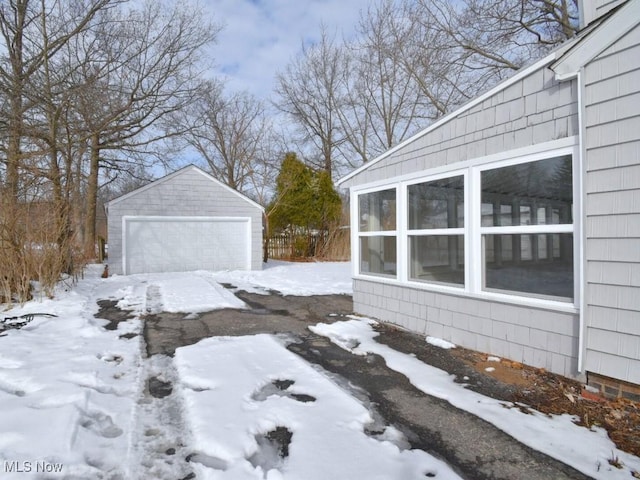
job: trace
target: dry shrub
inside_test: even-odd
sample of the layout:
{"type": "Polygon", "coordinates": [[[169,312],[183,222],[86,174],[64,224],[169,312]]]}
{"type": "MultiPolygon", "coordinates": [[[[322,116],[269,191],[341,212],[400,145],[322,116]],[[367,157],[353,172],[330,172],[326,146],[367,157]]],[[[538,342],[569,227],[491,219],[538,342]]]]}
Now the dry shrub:
{"type": "Polygon", "coordinates": [[[350,228],[347,226],[341,226],[335,225],[328,229],[325,235],[316,247],[316,258],[327,261],[346,261],[350,259],[351,250],[350,245],[350,228]]]}
{"type": "Polygon", "coordinates": [[[73,239],[61,225],[59,212],[52,208],[51,204],[42,202],[34,202],[30,204],[19,204],[12,213],[6,207],[0,215],[0,266],[0,303],[11,303],[16,302],[22,304],[32,298],[32,282],[38,282],[41,292],[48,297],[53,296],[54,288],[64,274],[75,274],[84,263],[74,248],[73,239]]]}

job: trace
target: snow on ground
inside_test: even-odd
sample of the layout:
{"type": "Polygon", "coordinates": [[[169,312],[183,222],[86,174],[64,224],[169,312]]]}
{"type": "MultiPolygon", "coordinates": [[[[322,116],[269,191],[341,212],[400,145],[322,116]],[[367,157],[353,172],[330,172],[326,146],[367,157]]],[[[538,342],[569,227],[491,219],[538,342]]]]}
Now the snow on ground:
{"type": "MultiPolygon", "coordinates": [[[[204,272],[118,276],[100,279],[101,266],[91,266],[75,287],[60,285],[54,299],[40,299],[0,313],[0,318],[31,313],[55,313],[56,318],[37,317],[21,330],[8,330],[0,338],[0,469],[2,478],[31,479],[38,469],[54,473],[61,465],[66,478],[147,478],[152,470],[154,478],[178,478],[169,467],[165,477],[158,461],[143,459],[179,433],[194,453],[191,463],[200,478],[265,478],[272,480],[291,478],[411,478],[413,474],[439,471],[438,478],[456,478],[449,468],[422,452],[406,450],[400,433],[389,427],[379,438],[364,433],[371,416],[367,409],[323,374],[284,348],[283,341],[264,335],[236,338],[213,338],[177,350],[175,362],[170,357],[143,359],[139,337],[127,338],[122,335],[141,332],[140,315],[146,312],[172,311],[189,313],[222,308],[242,308],[246,306],[218,284],[225,283],[262,294],[274,289],[285,295],[351,293],[349,263],[304,263],[270,262],[262,272],[204,272]],[[112,330],[105,330],[106,321],[95,319],[98,299],[117,299],[119,307],[131,310],[136,317],[112,330]],[[161,407],[161,399],[149,404],[143,389],[149,374],[170,380],[176,387],[175,403],[161,407]],[[275,443],[264,438],[278,427],[286,427],[292,435],[287,461],[280,461],[275,443]],[[166,417],[184,412],[185,419],[172,424],[166,417]],[[155,441],[146,434],[156,425],[155,441]],[[179,431],[187,422],[189,432],[179,431]]],[[[596,478],[630,478],[630,470],[640,470],[640,459],[617,450],[601,428],[591,431],[575,426],[569,416],[526,415],[457,385],[448,374],[375,342],[371,319],[355,319],[311,328],[358,355],[372,352],[383,356],[390,367],[406,375],[416,387],[485,419],[531,447],[555,457],[596,478]],[[616,455],[624,464],[623,470],[612,469],[606,461],[616,455]]],[[[433,338],[430,343],[445,345],[433,338]]]]}
{"type": "Polygon", "coordinates": [[[204,272],[115,276],[105,279],[100,278],[103,266],[91,265],[76,285],[61,283],[53,299],[40,298],[9,310],[0,311],[0,319],[32,313],[50,313],[58,317],[36,317],[25,328],[6,331],[0,338],[0,477],[5,478],[36,478],[44,473],[60,473],[71,478],[129,478],[140,471],[138,459],[130,457],[140,452],[142,447],[131,445],[146,435],[135,431],[136,426],[148,426],[153,419],[143,418],[149,408],[137,406],[137,401],[142,396],[146,377],[158,368],[141,357],[140,337],[122,338],[124,334],[141,332],[141,323],[136,317],[146,312],[199,312],[221,308],[244,308],[245,304],[219,284],[214,277],[239,278],[238,285],[261,289],[281,289],[287,294],[345,293],[351,290],[347,264],[304,264],[305,268],[282,262],[270,263],[264,272],[204,272]],[[94,319],[100,299],[118,300],[118,307],[132,311],[136,318],[120,324],[117,330],[104,330],[107,321],[94,319]]]}
{"type": "Polygon", "coordinates": [[[213,273],[204,271],[192,272],[159,273],[151,274],[137,274],[124,277],[120,276],[114,276],[107,279],[118,282],[127,281],[129,285],[118,292],[121,299],[119,303],[120,308],[133,310],[139,313],[146,312],[157,313],[162,311],[169,312],[176,312],[195,313],[224,308],[246,308],[245,304],[213,279],[213,273]]]}
{"type": "Polygon", "coordinates": [[[99,279],[99,266],[87,271],[87,277],[71,289],[57,288],[55,300],[30,301],[23,307],[0,313],[1,317],[34,313],[56,314],[57,318],[37,317],[21,330],[8,330],[0,340],[0,470],[2,478],[30,478],[37,473],[62,471],[73,478],[96,478],[104,471],[115,476],[123,474],[122,459],[127,453],[132,413],[138,388],[137,372],[140,348],[138,337],[127,339],[119,336],[139,330],[139,321],[128,322],[123,329],[108,331],[101,327],[107,322],[93,318],[97,310],[96,298],[104,298],[120,288],[117,282],[104,282],[99,279]]]}
{"type": "Polygon", "coordinates": [[[399,439],[399,433],[393,428],[379,439],[366,435],[364,429],[374,421],[365,407],[325,376],[287,349],[271,335],[257,335],[244,337],[218,337],[206,339],[193,346],[176,349],[175,361],[184,389],[188,422],[191,426],[196,452],[193,463],[197,478],[212,479],[300,479],[311,480],[364,478],[369,479],[416,479],[434,475],[443,480],[459,478],[447,465],[422,451],[399,448],[392,439],[399,439]],[[282,446],[266,439],[279,429],[292,434],[286,460],[281,459],[282,446]]]}
{"type": "Polygon", "coordinates": [[[354,316],[351,320],[332,324],[319,324],[309,328],[315,333],[328,337],[336,344],[358,355],[372,353],[382,356],[389,367],[405,375],[413,385],[425,393],[446,400],[455,406],[484,419],[530,447],[557,459],[596,479],[630,479],[632,471],[640,471],[640,459],[617,449],[603,428],[587,429],[574,424],[572,415],[548,416],[534,411],[530,414],[524,414],[517,408],[509,408],[507,403],[478,394],[453,381],[453,377],[446,372],[426,364],[411,356],[401,353],[374,340],[379,334],[371,327],[377,323],[373,320],[354,316]],[[609,465],[608,460],[616,457],[621,461],[624,467],[620,470],[609,465]]]}
{"type": "Polygon", "coordinates": [[[270,260],[262,271],[233,271],[219,272],[212,275],[217,282],[231,284],[240,289],[255,293],[267,294],[271,291],[276,291],[283,295],[307,296],[311,295],[352,294],[351,267],[350,262],[320,262],[298,263],[270,260]]]}

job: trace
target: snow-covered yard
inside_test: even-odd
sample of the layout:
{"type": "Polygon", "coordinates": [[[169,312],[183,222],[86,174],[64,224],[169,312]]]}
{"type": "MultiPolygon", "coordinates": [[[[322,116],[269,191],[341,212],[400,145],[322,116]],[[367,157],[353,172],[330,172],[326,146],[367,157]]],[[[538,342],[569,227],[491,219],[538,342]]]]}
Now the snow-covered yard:
{"type": "MultiPolygon", "coordinates": [[[[408,449],[402,434],[391,426],[375,437],[364,432],[373,419],[367,407],[332,380],[331,376],[285,349],[287,338],[262,334],[242,337],[212,337],[176,350],[175,358],[144,359],[140,333],[142,313],[166,311],[194,313],[220,308],[248,308],[221,284],[230,284],[248,291],[267,294],[274,290],[286,295],[351,293],[350,266],[344,263],[296,263],[274,262],[259,272],[204,272],[123,276],[100,279],[101,266],[92,266],[75,286],[61,284],[54,299],[35,300],[19,308],[1,312],[0,318],[31,313],[56,314],[56,318],[37,316],[21,330],[7,330],[0,340],[0,478],[179,478],[180,470],[169,462],[160,469],[143,458],[150,448],[153,421],[161,431],[167,418],[152,419],[145,391],[148,373],[169,370],[179,402],[174,406],[184,421],[182,438],[191,453],[190,464],[198,478],[227,479],[366,479],[459,478],[446,464],[421,451],[408,449]],[[100,299],[119,300],[119,307],[131,310],[135,319],[118,324],[117,330],[105,330],[106,320],[95,319],[100,299]]],[[[481,417],[526,444],[568,464],[596,479],[631,479],[631,471],[640,471],[640,459],[617,450],[602,429],[591,431],[574,425],[571,418],[524,414],[454,383],[450,375],[376,342],[371,319],[353,317],[345,321],[313,326],[312,330],[359,356],[370,352],[383,356],[389,367],[405,375],[415,387],[481,417]],[[606,460],[618,456],[624,468],[615,470],[606,460]]]]}

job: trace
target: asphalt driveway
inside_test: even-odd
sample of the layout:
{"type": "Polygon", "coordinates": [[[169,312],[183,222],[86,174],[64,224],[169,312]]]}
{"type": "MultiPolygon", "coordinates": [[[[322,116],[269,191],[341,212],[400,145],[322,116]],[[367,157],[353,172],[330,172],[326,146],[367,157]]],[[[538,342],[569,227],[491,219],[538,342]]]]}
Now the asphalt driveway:
{"type": "MultiPolygon", "coordinates": [[[[173,356],[176,348],[194,344],[202,339],[214,336],[240,336],[264,333],[286,336],[290,351],[325,370],[335,381],[348,390],[372,411],[378,425],[392,425],[404,433],[413,448],[421,449],[445,461],[465,479],[584,479],[588,477],[568,466],[522,444],[489,423],[442,400],[425,394],[411,385],[405,376],[388,368],[382,358],[376,355],[357,356],[335,345],[327,338],[312,333],[307,327],[321,322],[330,323],[343,319],[353,311],[351,297],[344,295],[314,296],[282,296],[276,293],[261,295],[241,291],[234,293],[248,305],[250,309],[226,309],[186,316],[180,313],[151,312],[145,316],[144,337],[148,358],[173,356]]],[[[506,387],[477,374],[443,350],[432,346],[410,333],[391,328],[382,328],[377,340],[400,349],[409,346],[420,349],[418,357],[438,367],[464,375],[471,387],[491,396],[506,387]]],[[[171,385],[151,377],[148,388],[154,397],[163,398],[171,392],[171,385]]],[[[117,316],[117,310],[112,309],[110,314],[105,308],[102,317],[117,316]]],[[[370,434],[375,435],[375,424],[370,434]]],[[[195,478],[187,474],[184,478],[195,478]]]]}

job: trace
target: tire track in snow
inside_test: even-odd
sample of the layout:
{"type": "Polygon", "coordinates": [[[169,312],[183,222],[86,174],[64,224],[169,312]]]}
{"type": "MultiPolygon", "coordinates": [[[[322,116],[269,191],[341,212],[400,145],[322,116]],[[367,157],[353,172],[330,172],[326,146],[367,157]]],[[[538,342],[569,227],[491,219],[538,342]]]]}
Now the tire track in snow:
{"type": "Polygon", "coordinates": [[[173,480],[191,478],[192,471],[185,459],[189,453],[190,436],[184,421],[184,409],[180,393],[172,386],[177,384],[177,373],[170,357],[163,355],[154,355],[143,360],[141,366],[141,376],[142,382],[140,396],[136,406],[135,425],[132,441],[131,459],[136,463],[132,466],[131,478],[143,480],[150,478],[161,480],[173,480]]]}
{"type": "MultiPolygon", "coordinates": [[[[178,376],[171,357],[162,354],[146,355],[147,347],[143,345],[140,372],[139,396],[134,417],[135,426],[132,433],[130,455],[132,460],[131,465],[130,478],[144,480],[151,478],[159,480],[174,480],[195,478],[186,457],[191,453],[188,449],[190,435],[184,421],[184,408],[181,395],[174,386],[179,384],[178,376]]],[[[145,309],[148,315],[153,315],[163,311],[162,297],[159,285],[148,285],[146,296],[145,309]]]]}

